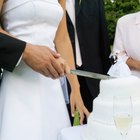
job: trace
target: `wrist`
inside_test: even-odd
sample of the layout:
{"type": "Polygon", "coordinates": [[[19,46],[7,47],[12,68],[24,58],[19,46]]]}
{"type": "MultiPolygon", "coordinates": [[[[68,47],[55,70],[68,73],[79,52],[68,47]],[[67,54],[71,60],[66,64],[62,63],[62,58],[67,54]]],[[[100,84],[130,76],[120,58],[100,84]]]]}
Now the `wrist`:
{"type": "Polygon", "coordinates": [[[29,44],[27,43],[23,53],[22,59],[25,60],[27,60],[28,56],[28,55],[30,51],[31,44],[29,44]]]}
{"type": "Polygon", "coordinates": [[[75,85],[70,85],[71,89],[72,94],[73,93],[78,93],[76,94],[80,93],[80,84],[73,84],[75,85]]]}

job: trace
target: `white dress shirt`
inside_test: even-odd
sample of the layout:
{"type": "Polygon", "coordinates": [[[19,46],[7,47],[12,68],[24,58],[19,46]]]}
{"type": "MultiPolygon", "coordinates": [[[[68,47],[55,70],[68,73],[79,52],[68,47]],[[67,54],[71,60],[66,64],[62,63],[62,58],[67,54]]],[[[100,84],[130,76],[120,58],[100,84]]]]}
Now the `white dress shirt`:
{"type": "Polygon", "coordinates": [[[81,66],[82,64],[81,54],[80,49],[78,38],[76,30],[75,19],[75,0],[66,0],[66,9],[73,24],[75,32],[75,40],[76,54],[76,64],[77,66],[81,66]]]}
{"type": "MultiPolygon", "coordinates": [[[[138,12],[136,13],[126,15],[119,19],[117,24],[115,38],[113,48],[113,53],[120,51],[122,57],[125,63],[129,57],[133,57],[132,58],[140,61],[140,12],[138,12]]],[[[140,77],[140,71],[135,70],[131,70],[132,74],[137,76],[140,77]]]]}

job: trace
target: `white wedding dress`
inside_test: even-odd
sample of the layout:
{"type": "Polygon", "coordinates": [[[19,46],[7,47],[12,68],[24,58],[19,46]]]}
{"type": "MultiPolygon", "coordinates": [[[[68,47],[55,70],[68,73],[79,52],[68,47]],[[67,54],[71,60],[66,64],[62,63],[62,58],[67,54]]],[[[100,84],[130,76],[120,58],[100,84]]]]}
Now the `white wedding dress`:
{"type": "MultiPolygon", "coordinates": [[[[22,61],[19,64],[12,73],[5,71],[0,89],[0,140],[57,140],[57,136],[59,132],[62,128],[70,126],[70,122],[61,87],[60,80],[52,80],[51,78],[47,78],[40,74],[34,71],[29,67],[22,61]]],[[[49,46],[50,48],[54,50],[54,42],[53,42],[57,28],[61,20],[63,15],[63,11],[57,0],[6,0],[4,6],[2,13],[2,19],[5,30],[16,37],[25,41],[33,44],[49,46]]]]}

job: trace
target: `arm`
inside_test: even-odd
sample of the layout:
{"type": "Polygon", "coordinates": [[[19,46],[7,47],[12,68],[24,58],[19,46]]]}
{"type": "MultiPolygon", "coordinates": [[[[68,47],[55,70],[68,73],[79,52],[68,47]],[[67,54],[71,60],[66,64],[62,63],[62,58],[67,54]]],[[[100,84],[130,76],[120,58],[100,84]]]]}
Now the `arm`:
{"type": "MultiPolygon", "coordinates": [[[[0,28],[0,68],[7,69],[5,70],[13,71],[13,70],[22,54],[25,48],[26,44],[24,41],[20,41],[17,39],[13,38],[8,35],[6,35],[6,32],[0,28]],[[11,47],[12,46],[14,47],[11,47]]],[[[0,0],[0,13],[1,11],[4,0],[0,0]]]]}
{"type": "MultiPolygon", "coordinates": [[[[39,46],[26,43],[23,41],[17,39],[6,32],[1,28],[0,29],[0,34],[1,32],[0,41],[0,58],[1,56],[0,63],[0,67],[12,71],[17,63],[21,55],[22,57],[22,58],[26,63],[28,65],[34,70],[48,77],[55,78],[57,78],[63,75],[64,75],[64,64],[60,61],[57,59],[61,56],[57,53],[56,53],[50,49],[46,46],[39,46]],[[8,68],[5,66],[9,66],[9,68],[8,68]],[[9,61],[6,61],[7,60],[9,61]]],[[[3,0],[0,0],[0,13],[2,8],[3,2],[3,0]]]]}
{"type": "MultiPolygon", "coordinates": [[[[71,70],[72,69],[75,69],[74,60],[73,52],[70,40],[68,34],[66,24],[66,19],[65,4],[65,0],[59,0],[60,3],[64,10],[64,15],[57,31],[56,37],[55,38],[55,42],[56,48],[57,50],[66,61],[69,65],[71,70]]],[[[80,114],[80,122],[82,125],[82,123],[84,116],[84,112],[88,117],[89,113],[85,107],[82,100],[80,93],[80,86],[78,81],[77,76],[68,74],[67,77],[71,87],[71,92],[70,99],[72,114],[74,114],[76,108],[77,108],[80,114]]]]}
{"type": "Polygon", "coordinates": [[[24,41],[21,41],[17,39],[11,37],[2,33],[0,33],[0,67],[4,69],[9,71],[13,71],[13,70],[21,56],[25,48],[26,44],[24,41]],[[14,47],[11,47],[12,46],[14,47]]]}
{"type": "Polygon", "coordinates": [[[126,63],[129,67],[130,69],[140,71],[140,61],[138,60],[132,59],[134,58],[129,57],[126,62],[126,63]]]}
{"type": "Polygon", "coordinates": [[[131,69],[135,70],[140,71],[140,61],[132,58],[130,56],[129,57],[125,51],[125,49],[123,43],[123,23],[121,23],[121,19],[119,20],[118,20],[116,28],[115,38],[113,48],[113,52],[119,51],[119,52],[123,54],[121,55],[124,61],[125,63],[126,61],[126,63],[129,67],[131,69]]]}

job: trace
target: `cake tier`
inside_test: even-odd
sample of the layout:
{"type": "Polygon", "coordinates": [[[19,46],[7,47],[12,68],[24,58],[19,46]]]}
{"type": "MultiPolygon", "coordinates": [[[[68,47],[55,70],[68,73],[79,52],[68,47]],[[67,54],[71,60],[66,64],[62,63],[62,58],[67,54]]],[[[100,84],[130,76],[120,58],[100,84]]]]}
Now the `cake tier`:
{"type": "Polygon", "coordinates": [[[128,76],[130,77],[116,78],[108,80],[101,80],[100,85],[100,92],[99,96],[106,98],[112,98],[112,96],[119,95],[123,96],[130,95],[134,97],[134,96],[138,97],[136,96],[140,97],[140,79],[138,77],[132,76],[128,76]]]}
{"type": "MultiPolygon", "coordinates": [[[[114,117],[113,110],[113,99],[109,98],[110,99],[98,97],[93,101],[93,114],[95,114],[91,116],[92,120],[95,120],[100,123],[108,124],[112,125],[114,124],[113,115],[114,117]]],[[[133,124],[137,124],[140,123],[140,97],[132,97],[132,112],[131,114],[133,118],[133,124]]],[[[123,101],[122,103],[120,100],[119,105],[119,106],[121,109],[124,105],[127,106],[127,102],[126,104],[124,100],[123,101]]]]}
{"type": "Polygon", "coordinates": [[[140,136],[140,79],[134,76],[130,76],[128,77],[120,78],[116,78],[108,80],[101,80],[100,85],[100,93],[97,98],[93,101],[93,111],[90,115],[88,119],[88,122],[86,132],[83,137],[83,140],[122,140],[122,137],[120,133],[116,128],[113,116],[114,116],[114,96],[119,97],[119,101],[117,103],[117,110],[121,111],[122,110],[123,114],[127,109],[132,108],[130,109],[131,111],[130,118],[127,119],[131,119],[132,116],[132,126],[127,136],[127,140],[139,140],[140,136]],[[131,97],[131,102],[132,106],[130,108],[130,101],[128,104],[127,99],[129,97],[131,97]],[[124,112],[123,108],[126,108],[124,112]]]}
{"type": "MultiPolygon", "coordinates": [[[[86,131],[83,135],[82,138],[82,140],[122,140],[122,137],[120,133],[117,129],[114,124],[110,125],[111,124],[106,124],[98,122],[99,121],[94,120],[93,114],[92,112],[88,119],[88,123],[87,126],[86,131]]],[[[132,127],[130,128],[126,137],[127,140],[139,140],[140,138],[140,124],[132,124],[132,127]]]]}

